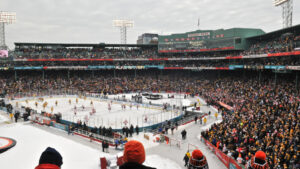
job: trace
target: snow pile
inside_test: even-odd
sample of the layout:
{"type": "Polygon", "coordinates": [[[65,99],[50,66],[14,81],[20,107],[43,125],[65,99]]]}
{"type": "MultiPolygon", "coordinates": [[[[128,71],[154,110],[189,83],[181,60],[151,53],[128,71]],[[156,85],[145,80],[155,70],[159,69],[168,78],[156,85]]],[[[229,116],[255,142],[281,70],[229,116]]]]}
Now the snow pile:
{"type": "Polygon", "coordinates": [[[133,137],[128,139],[131,140],[136,140],[141,142],[142,143],[143,143],[145,149],[148,149],[159,145],[159,143],[155,142],[152,141],[158,136],[154,136],[153,133],[141,133],[137,136],[138,135],[133,135],[133,137]],[[144,138],[144,134],[149,137],[149,140],[148,140],[144,138]]]}
{"type": "Polygon", "coordinates": [[[0,114],[0,123],[5,122],[10,120],[6,117],[0,114]]]}
{"type": "Polygon", "coordinates": [[[169,159],[163,158],[157,155],[150,155],[146,157],[146,162],[145,160],[144,165],[153,167],[159,169],[181,169],[181,168],[178,164],[174,162],[169,159]]]}
{"type": "Polygon", "coordinates": [[[1,168],[33,168],[38,165],[38,163],[41,153],[48,147],[52,147],[58,150],[61,154],[63,158],[63,168],[82,168],[99,169],[99,158],[101,154],[100,151],[91,148],[87,146],[82,145],[71,140],[49,133],[42,130],[29,125],[17,124],[13,124],[0,127],[1,136],[8,137],[15,139],[17,143],[15,147],[0,155],[0,160],[1,168]],[[12,159],[18,159],[18,162],[11,163],[12,159]]]}
{"type": "MultiPolygon", "coordinates": [[[[41,153],[48,147],[52,147],[58,150],[61,154],[63,158],[63,163],[62,168],[67,169],[81,168],[90,169],[100,169],[100,157],[115,157],[118,155],[113,155],[102,153],[100,149],[95,149],[85,145],[76,142],[71,140],[72,136],[70,136],[70,139],[60,136],[51,133],[35,127],[25,123],[17,123],[12,124],[8,124],[0,126],[0,130],[1,136],[6,137],[14,138],[17,142],[16,146],[6,152],[1,154],[0,159],[1,168],[7,169],[10,168],[18,169],[21,168],[33,168],[38,165],[38,163],[41,153]],[[16,163],[11,161],[16,160],[16,163]]],[[[146,156],[146,160],[145,165],[153,166],[159,169],[175,169],[180,168],[176,163],[168,159],[160,157],[159,155],[150,155],[146,156]]],[[[139,136],[134,138],[143,142],[146,148],[152,147],[156,145],[156,143],[149,143],[152,142],[143,138],[142,132],[139,136]]],[[[119,153],[118,156],[122,156],[122,153],[119,153]]]]}

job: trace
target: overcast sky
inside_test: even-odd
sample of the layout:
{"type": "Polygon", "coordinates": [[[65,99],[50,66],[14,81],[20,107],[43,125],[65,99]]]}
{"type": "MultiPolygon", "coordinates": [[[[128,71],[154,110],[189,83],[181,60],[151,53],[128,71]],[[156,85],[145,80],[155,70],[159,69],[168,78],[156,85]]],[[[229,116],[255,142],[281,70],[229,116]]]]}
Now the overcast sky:
{"type": "MultiPolygon", "coordinates": [[[[156,33],[160,34],[181,33],[189,31],[193,31],[197,29],[198,18],[200,18],[200,29],[214,29],[239,27],[252,28],[260,28],[267,32],[273,31],[282,28],[281,7],[273,7],[273,0],[105,0],[6,0],[0,0],[0,11],[12,11],[17,13],[17,23],[6,26],[6,43],[13,49],[13,42],[45,42],[68,43],[98,43],[102,42],[109,43],[120,43],[120,34],[119,29],[112,27],[112,20],[117,19],[128,19],[134,21],[135,27],[128,30],[127,43],[136,43],[137,37],[143,33],[156,33]]],[[[294,0],[293,25],[300,24],[300,0],[294,0]]]]}

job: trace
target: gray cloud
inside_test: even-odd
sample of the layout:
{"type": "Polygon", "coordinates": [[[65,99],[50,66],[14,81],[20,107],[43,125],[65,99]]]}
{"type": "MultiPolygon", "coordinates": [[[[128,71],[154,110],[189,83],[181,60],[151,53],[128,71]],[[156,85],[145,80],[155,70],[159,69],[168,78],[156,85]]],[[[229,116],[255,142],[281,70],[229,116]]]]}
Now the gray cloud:
{"type": "MultiPolygon", "coordinates": [[[[17,13],[17,21],[15,24],[6,26],[6,43],[13,49],[13,42],[46,42],[95,43],[103,42],[110,43],[120,43],[119,29],[112,27],[112,19],[130,19],[135,21],[135,27],[128,30],[128,43],[135,43],[138,35],[148,32],[161,34],[180,33],[196,30],[198,17],[200,17],[200,29],[214,29],[238,27],[243,27],[260,28],[267,32],[276,30],[282,28],[281,13],[281,7],[273,7],[273,0],[253,0],[249,1],[237,0],[137,0],[111,0],[109,1],[99,0],[1,0],[1,10],[6,11],[13,11],[17,13]]],[[[294,0],[294,25],[299,24],[300,12],[300,1],[294,0]]]]}

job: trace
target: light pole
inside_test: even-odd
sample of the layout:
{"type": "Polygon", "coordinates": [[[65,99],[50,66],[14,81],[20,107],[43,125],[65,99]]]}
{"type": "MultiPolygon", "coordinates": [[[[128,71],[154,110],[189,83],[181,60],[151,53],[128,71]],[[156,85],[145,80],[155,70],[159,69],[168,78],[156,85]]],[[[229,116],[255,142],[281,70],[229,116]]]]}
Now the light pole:
{"type": "Polygon", "coordinates": [[[12,24],[16,22],[16,13],[14,12],[10,12],[0,11],[0,50],[3,49],[3,50],[7,50],[7,47],[5,41],[5,24],[12,24]]]}
{"type": "Polygon", "coordinates": [[[113,20],[113,27],[115,27],[120,28],[121,44],[126,44],[127,42],[127,28],[132,28],[134,26],[134,22],[129,20],[113,20]]]}

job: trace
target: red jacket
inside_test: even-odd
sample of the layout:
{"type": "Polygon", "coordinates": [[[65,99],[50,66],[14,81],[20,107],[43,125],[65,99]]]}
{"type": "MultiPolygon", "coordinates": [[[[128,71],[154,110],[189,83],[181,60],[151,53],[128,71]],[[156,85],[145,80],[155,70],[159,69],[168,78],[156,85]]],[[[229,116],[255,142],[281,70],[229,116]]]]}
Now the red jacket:
{"type": "Polygon", "coordinates": [[[42,164],[38,165],[35,169],[59,169],[61,168],[56,165],[52,164],[42,164]]]}

